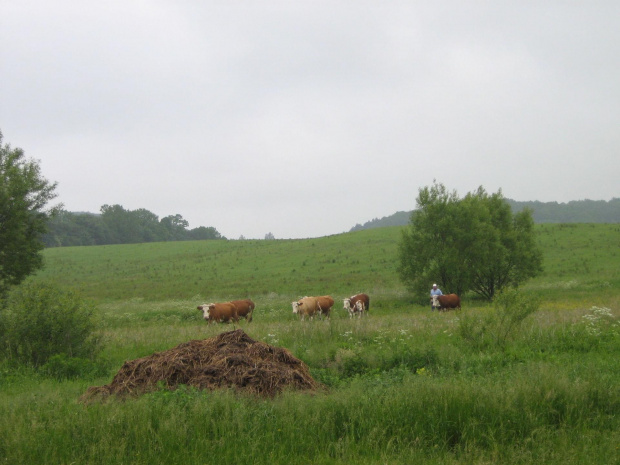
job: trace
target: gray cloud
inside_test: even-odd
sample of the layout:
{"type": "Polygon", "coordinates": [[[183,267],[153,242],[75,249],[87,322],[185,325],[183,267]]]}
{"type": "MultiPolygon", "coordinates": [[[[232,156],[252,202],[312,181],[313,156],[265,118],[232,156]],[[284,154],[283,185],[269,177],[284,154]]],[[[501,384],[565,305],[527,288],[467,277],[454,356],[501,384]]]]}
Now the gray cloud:
{"type": "Polygon", "coordinates": [[[3,1],[0,23],[0,127],[6,141],[41,161],[44,176],[59,183],[59,199],[72,211],[97,211],[101,205],[118,203],[129,209],[145,208],[161,216],[179,213],[193,226],[214,226],[227,237],[262,237],[269,231],[279,238],[318,236],[346,231],[356,223],[414,208],[418,189],[437,180],[462,194],[481,186],[517,200],[566,201],[586,198],[607,200],[619,196],[617,178],[620,173],[619,106],[620,7],[613,2],[446,2],[169,2],[107,2],[99,3],[3,1]]]}

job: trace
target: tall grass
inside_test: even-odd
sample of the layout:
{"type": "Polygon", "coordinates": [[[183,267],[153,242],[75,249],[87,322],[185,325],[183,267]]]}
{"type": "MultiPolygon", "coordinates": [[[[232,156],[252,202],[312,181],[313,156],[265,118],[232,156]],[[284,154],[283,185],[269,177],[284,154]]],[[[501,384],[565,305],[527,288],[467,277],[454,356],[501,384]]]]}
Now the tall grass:
{"type": "MultiPolygon", "coordinates": [[[[479,352],[454,333],[459,324],[457,314],[433,314],[420,307],[408,315],[386,314],[353,321],[342,315],[327,321],[300,322],[295,320],[241,324],[249,334],[268,343],[286,347],[309,364],[314,377],[326,384],[326,390],[312,395],[290,392],[272,400],[245,397],[232,391],[200,392],[187,389],[157,392],[135,400],[82,405],[77,401],[89,385],[109,383],[110,377],[59,382],[33,372],[2,373],[0,391],[0,456],[7,463],[344,463],[409,463],[413,460],[434,463],[612,463],[618,451],[620,398],[617,319],[598,323],[599,336],[576,342],[575,337],[589,335],[589,318],[541,326],[533,318],[520,337],[507,350],[479,352]]],[[[108,356],[116,357],[117,369],[125,358],[143,356],[193,338],[209,337],[229,327],[198,325],[191,321],[149,321],[109,331],[108,356]]],[[[477,314],[490,311],[483,308],[469,310],[477,314]]]]}
{"type": "Polygon", "coordinates": [[[130,402],[114,402],[84,406],[74,403],[81,390],[78,384],[65,385],[60,393],[48,385],[33,396],[2,403],[1,449],[8,463],[283,463],[409,463],[414,458],[448,463],[500,461],[504,463],[612,463],[618,451],[618,385],[599,380],[595,373],[575,381],[555,365],[539,364],[515,370],[508,375],[496,375],[480,379],[464,376],[453,377],[448,383],[444,378],[409,374],[399,383],[388,385],[359,377],[345,389],[314,395],[288,393],[274,400],[239,397],[231,392],[206,393],[183,389],[173,392],[158,392],[130,402]]]}

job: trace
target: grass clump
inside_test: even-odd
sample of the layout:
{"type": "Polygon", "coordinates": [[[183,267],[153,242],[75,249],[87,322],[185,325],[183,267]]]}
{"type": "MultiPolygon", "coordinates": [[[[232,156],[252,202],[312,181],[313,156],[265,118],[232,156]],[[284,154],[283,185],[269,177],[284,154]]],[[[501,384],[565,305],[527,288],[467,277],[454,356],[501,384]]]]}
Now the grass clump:
{"type": "Polygon", "coordinates": [[[78,357],[70,357],[63,353],[51,356],[45,364],[40,369],[41,373],[54,378],[60,381],[70,379],[93,379],[101,376],[105,376],[109,370],[109,363],[103,360],[94,360],[78,357]]]}

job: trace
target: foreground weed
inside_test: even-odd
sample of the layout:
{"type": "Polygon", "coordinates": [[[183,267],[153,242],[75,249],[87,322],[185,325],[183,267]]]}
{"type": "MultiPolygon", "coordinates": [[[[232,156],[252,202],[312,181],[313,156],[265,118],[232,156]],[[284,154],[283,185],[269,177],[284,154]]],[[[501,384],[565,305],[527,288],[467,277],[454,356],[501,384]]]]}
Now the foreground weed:
{"type": "Polygon", "coordinates": [[[590,312],[582,317],[586,327],[586,331],[589,335],[597,337],[617,337],[620,329],[620,325],[612,313],[610,308],[593,306],[590,310],[590,312]]]}
{"type": "Polygon", "coordinates": [[[476,350],[485,350],[492,347],[505,350],[509,341],[515,338],[524,320],[539,309],[540,304],[539,300],[516,289],[509,289],[498,295],[493,303],[493,308],[490,312],[480,313],[474,316],[470,315],[462,317],[459,322],[458,333],[462,339],[467,345],[476,350]]]}

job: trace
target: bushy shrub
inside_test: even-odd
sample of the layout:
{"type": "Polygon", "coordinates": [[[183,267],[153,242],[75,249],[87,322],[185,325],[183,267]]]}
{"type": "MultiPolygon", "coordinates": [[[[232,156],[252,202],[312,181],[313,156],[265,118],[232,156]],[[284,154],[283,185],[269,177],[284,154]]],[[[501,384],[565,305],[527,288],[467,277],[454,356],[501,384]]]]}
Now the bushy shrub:
{"type": "Polygon", "coordinates": [[[477,350],[484,350],[489,348],[492,344],[492,327],[494,324],[494,315],[479,315],[481,314],[470,315],[464,314],[459,320],[457,331],[457,333],[465,343],[465,345],[477,350]]]}
{"type": "Polygon", "coordinates": [[[483,350],[491,347],[505,349],[509,341],[516,337],[525,318],[539,310],[539,301],[531,296],[524,294],[517,289],[509,289],[502,292],[495,297],[492,310],[488,313],[470,316],[464,316],[459,319],[458,333],[465,343],[476,350],[483,350]]]}
{"type": "Polygon", "coordinates": [[[63,291],[51,285],[30,283],[16,288],[10,293],[0,316],[3,323],[0,329],[0,350],[4,356],[12,361],[39,366],[43,366],[53,355],[64,354],[68,357],[91,358],[98,352],[100,340],[94,318],[94,306],[83,299],[77,293],[70,291],[63,291]]]}

